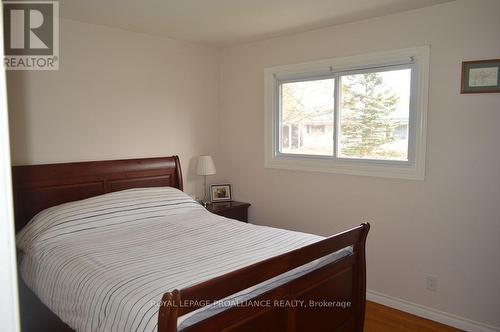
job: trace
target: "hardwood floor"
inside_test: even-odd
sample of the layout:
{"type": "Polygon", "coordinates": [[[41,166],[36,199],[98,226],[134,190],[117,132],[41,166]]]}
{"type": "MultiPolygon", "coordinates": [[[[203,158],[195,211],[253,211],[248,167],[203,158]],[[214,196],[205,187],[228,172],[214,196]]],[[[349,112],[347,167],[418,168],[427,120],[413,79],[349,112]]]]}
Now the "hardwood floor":
{"type": "Polygon", "coordinates": [[[412,332],[416,331],[429,332],[453,332],[462,331],[430,320],[429,320],[387,307],[373,302],[367,301],[365,319],[365,332],[412,332]]]}

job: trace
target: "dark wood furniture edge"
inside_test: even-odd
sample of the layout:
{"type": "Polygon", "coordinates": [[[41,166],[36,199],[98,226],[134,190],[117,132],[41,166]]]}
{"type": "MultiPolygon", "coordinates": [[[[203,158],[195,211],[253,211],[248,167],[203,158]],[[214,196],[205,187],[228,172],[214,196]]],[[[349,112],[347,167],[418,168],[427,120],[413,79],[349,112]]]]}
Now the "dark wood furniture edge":
{"type": "Polygon", "coordinates": [[[55,205],[86,198],[119,190],[141,187],[170,186],[183,190],[182,172],[178,156],[166,157],[130,159],[63,163],[49,164],[13,166],[12,171],[16,233],[35,215],[42,210],[55,205]]]}
{"type": "MultiPolygon", "coordinates": [[[[237,209],[246,207],[247,208],[251,206],[251,203],[242,202],[238,201],[234,201],[232,202],[239,203],[239,205],[237,205],[225,207],[219,210],[218,209],[214,209],[213,206],[214,204],[220,204],[220,205],[224,204],[224,202],[216,203],[210,203],[209,207],[210,207],[209,211],[217,211],[224,210],[224,211],[237,209]],[[212,206],[210,206],[211,204],[212,206]]],[[[225,203],[229,203],[231,202],[227,202],[225,203]]]]}
{"type": "MultiPolygon", "coordinates": [[[[366,266],[365,245],[370,226],[367,222],[357,227],[330,237],[324,240],[254,264],[212,279],[188,288],[165,293],[158,317],[159,332],[177,332],[177,318],[199,308],[194,306],[180,306],[179,303],[201,303],[205,301],[213,302],[221,299],[319,258],[351,245],[353,249],[352,255],[328,264],[320,269],[310,272],[299,278],[272,289],[263,295],[273,292],[282,299],[290,299],[297,298],[301,292],[307,291],[307,287],[312,288],[311,282],[320,273],[326,271],[332,272],[348,262],[345,268],[352,272],[352,278],[338,282],[339,289],[351,289],[352,313],[346,321],[341,323],[339,330],[354,331],[363,331],[365,310],[366,292],[366,266]],[[290,284],[298,284],[297,289],[290,291],[290,284]]],[[[246,316],[246,323],[251,322],[254,329],[266,330],[265,322],[259,320],[260,315],[269,308],[252,308],[238,307],[226,310],[214,316],[208,318],[182,331],[219,331],[222,326],[225,331],[238,331],[242,318],[246,316]]],[[[296,309],[287,307],[288,327],[286,331],[297,331],[294,317],[296,309]]],[[[315,281],[316,287],[332,277],[329,273],[315,281]]],[[[321,317],[315,317],[319,322],[322,318],[326,327],[328,314],[321,317]]],[[[335,292],[329,296],[336,297],[335,292]]]]}
{"type": "Polygon", "coordinates": [[[234,219],[239,221],[248,223],[248,209],[251,205],[250,203],[238,201],[231,201],[229,202],[211,203],[205,208],[210,212],[222,216],[226,218],[234,219]]]}

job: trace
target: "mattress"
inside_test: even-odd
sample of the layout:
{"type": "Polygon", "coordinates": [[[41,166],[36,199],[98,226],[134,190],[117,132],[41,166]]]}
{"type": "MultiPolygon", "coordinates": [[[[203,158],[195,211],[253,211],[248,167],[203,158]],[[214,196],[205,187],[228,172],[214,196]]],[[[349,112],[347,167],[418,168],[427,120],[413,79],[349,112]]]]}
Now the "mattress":
{"type": "MultiPolygon", "coordinates": [[[[188,287],[257,262],[321,240],[320,236],[249,224],[218,216],[209,212],[186,194],[173,187],[132,189],[98,196],[53,207],[39,213],[17,236],[17,245],[20,252],[20,274],[27,285],[41,300],[50,309],[72,328],[78,331],[156,331],[160,301],[165,292],[188,287]]],[[[243,301],[328,263],[350,254],[352,248],[346,248],[329,256],[322,258],[226,298],[233,302],[243,301]]],[[[227,305],[212,304],[179,318],[178,323],[179,330],[226,309],[227,305]]]]}

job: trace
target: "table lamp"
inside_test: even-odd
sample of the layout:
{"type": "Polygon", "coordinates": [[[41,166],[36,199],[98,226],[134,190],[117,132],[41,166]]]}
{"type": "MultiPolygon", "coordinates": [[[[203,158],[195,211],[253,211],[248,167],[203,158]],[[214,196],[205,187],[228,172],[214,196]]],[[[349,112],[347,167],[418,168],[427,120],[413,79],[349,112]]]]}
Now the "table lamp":
{"type": "Polygon", "coordinates": [[[212,175],[216,174],[216,170],[214,162],[212,156],[208,155],[203,155],[198,157],[198,160],[196,172],[199,176],[200,175],[204,176],[204,197],[202,201],[203,205],[206,206],[209,202],[208,198],[207,197],[207,188],[206,179],[207,175],[212,175]]]}

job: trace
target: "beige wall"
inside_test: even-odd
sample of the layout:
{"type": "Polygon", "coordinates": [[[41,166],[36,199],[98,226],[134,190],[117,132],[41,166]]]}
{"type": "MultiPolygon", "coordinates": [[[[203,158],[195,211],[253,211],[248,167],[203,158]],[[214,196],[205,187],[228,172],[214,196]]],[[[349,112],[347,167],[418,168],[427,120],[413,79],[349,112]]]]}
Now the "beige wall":
{"type": "Polygon", "coordinates": [[[61,70],[52,72],[8,72],[8,80],[13,160],[15,164],[25,164],[180,154],[189,193],[200,191],[199,180],[193,172],[195,156],[205,153],[215,154],[218,173],[212,180],[226,180],[233,183],[235,198],[252,202],[249,218],[256,223],[328,235],[368,220],[373,226],[368,243],[368,289],[481,322],[500,327],[500,156],[497,145],[500,140],[500,94],[463,96],[459,94],[460,64],[461,60],[500,57],[500,0],[463,0],[434,7],[224,49],[221,54],[213,48],[64,20],[61,27],[61,70]],[[428,123],[427,173],[425,181],[415,181],[264,169],[264,129],[263,72],[265,67],[408,47],[431,45],[431,69],[428,123]],[[438,289],[435,293],[424,290],[426,275],[438,276],[438,289]]]}
{"type": "Polygon", "coordinates": [[[9,111],[12,142],[12,159],[14,164],[25,164],[138,157],[161,156],[179,154],[184,171],[187,192],[201,191],[199,179],[194,173],[194,157],[200,154],[215,154],[217,137],[215,129],[218,111],[219,51],[213,48],[67,20],[62,20],[61,29],[60,71],[8,72],[9,111]]]}
{"type": "Polygon", "coordinates": [[[459,95],[460,65],[462,60],[500,57],[500,0],[464,0],[428,8],[224,49],[221,60],[221,99],[219,159],[220,180],[232,181],[236,198],[251,202],[250,218],[252,222],[327,235],[358,224],[363,221],[370,221],[373,227],[368,241],[368,289],[484,323],[500,326],[500,165],[500,94],[480,95],[459,95]],[[425,181],[416,181],[264,169],[264,67],[416,46],[431,45],[427,160],[425,181]],[[438,290],[434,293],[425,290],[426,275],[438,276],[438,290]]]}

